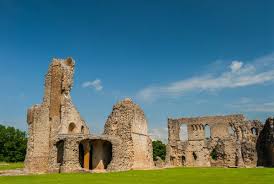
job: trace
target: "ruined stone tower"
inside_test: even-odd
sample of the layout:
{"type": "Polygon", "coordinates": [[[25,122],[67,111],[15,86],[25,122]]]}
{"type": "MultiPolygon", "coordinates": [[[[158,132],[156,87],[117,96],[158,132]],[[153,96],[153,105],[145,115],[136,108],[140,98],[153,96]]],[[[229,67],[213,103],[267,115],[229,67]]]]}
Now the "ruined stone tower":
{"type": "Polygon", "coordinates": [[[148,135],[147,121],[144,114],[143,110],[137,105],[133,103],[131,99],[126,98],[126,99],[116,104],[113,108],[113,110],[106,123],[105,126],[104,134],[107,135],[117,136],[122,140],[123,144],[121,147],[121,150],[124,154],[120,161],[124,168],[131,169],[138,169],[151,168],[153,167],[152,152],[152,142],[148,135]]]}
{"type": "Polygon", "coordinates": [[[28,110],[27,116],[27,120],[29,128],[29,135],[26,159],[25,160],[25,170],[28,172],[50,172],[52,164],[52,159],[56,158],[50,154],[53,149],[53,143],[58,134],[89,134],[89,129],[74,106],[71,99],[70,92],[73,84],[74,62],[71,58],[65,60],[53,59],[46,76],[45,85],[45,92],[42,104],[35,105],[28,110]]]}

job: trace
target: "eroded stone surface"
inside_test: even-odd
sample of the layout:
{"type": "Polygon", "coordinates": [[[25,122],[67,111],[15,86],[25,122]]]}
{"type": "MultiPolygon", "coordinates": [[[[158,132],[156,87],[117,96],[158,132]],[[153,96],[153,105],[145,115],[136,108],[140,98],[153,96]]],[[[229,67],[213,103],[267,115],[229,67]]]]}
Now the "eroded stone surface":
{"type": "MultiPolygon", "coordinates": [[[[106,135],[110,135],[119,137],[122,141],[124,145],[120,148],[123,149],[124,154],[120,161],[121,166],[126,169],[140,169],[149,168],[153,167],[152,150],[152,142],[149,136],[148,137],[147,122],[143,110],[137,105],[132,102],[132,100],[128,98],[116,104],[113,108],[113,110],[106,123],[104,133],[106,135]]],[[[113,163],[110,167],[116,167],[113,163]]]]}
{"type": "Polygon", "coordinates": [[[45,85],[45,92],[42,104],[35,105],[28,110],[27,115],[27,120],[29,127],[29,135],[26,159],[25,160],[25,173],[73,172],[94,172],[119,171],[133,169],[145,169],[153,167],[152,154],[152,147],[151,140],[147,134],[147,122],[143,112],[139,106],[135,104],[129,99],[125,99],[114,106],[113,111],[106,123],[104,135],[94,135],[90,133],[89,129],[72,102],[70,92],[73,84],[74,62],[71,58],[65,60],[53,59],[46,76],[45,85]]]}
{"type": "Polygon", "coordinates": [[[230,115],[228,116],[215,116],[191,118],[170,119],[168,120],[169,140],[167,147],[167,154],[166,161],[168,165],[173,166],[204,167],[208,167],[212,166],[219,167],[255,167],[257,162],[256,142],[263,125],[258,121],[249,121],[245,119],[243,115],[230,115]],[[180,135],[181,127],[185,125],[185,134],[186,140],[181,140],[180,135]],[[207,135],[206,135],[206,129],[208,129],[207,135]]]}
{"type": "Polygon", "coordinates": [[[270,167],[274,167],[274,117],[273,119],[272,117],[267,119],[263,129],[260,134],[257,144],[258,158],[258,166],[270,167]]]}

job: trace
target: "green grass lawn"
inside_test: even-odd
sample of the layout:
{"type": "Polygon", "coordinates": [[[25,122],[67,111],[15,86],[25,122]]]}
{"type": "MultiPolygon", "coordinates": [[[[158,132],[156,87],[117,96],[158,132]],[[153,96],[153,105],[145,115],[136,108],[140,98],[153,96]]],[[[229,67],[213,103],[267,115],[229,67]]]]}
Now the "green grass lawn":
{"type": "Polygon", "coordinates": [[[191,184],[237,184],[261,184],[274,183],[274,169],[237,169],[203,168],[177,168],[173,169],[156,170],[146,171],[133,171],[116,173],[94,174],[53,174],[43,175],[21,176],[10,176],[0,177],[0,183],[3,184],[83,184],[132,184],[136,183],[143,184],[170,184],[174,183],[191,184]]]}
{"type": "Polygon", "coordinates": [[[23,168],[23,163],[22,162],[14,163],[6,163],[0,162],[0,171],[3,170],[10,170],[19,168],[23,168]]]}

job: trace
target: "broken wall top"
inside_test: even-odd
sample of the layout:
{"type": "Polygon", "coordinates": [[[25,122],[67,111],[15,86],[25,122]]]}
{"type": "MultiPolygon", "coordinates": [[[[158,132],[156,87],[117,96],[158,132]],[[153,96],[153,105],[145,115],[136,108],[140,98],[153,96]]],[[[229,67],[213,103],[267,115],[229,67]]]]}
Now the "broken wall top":
{"type": "Polygon", "coordinates": [[[171,124],[175,123],[180,124],[214,124],[218,123],[227,124],[237,122],[242,122],[246,120],[246,118],[241,114],[235,114],[235,115],[217,116],[213,116],[195,117],[185,118],[173,119],[169,118],[168,121],[171,124]]]}

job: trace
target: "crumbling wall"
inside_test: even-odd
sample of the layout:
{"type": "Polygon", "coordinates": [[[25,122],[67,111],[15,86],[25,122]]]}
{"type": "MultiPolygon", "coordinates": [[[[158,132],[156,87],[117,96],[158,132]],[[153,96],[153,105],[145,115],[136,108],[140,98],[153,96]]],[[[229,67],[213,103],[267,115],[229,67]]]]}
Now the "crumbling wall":
{"type": "Polygon", "coordinates": [[[59,134],[67,134],[71,133],[88,134],[89,130],[87,126],[74,106],[71,99],[70,91],[73,84],[74,62],[71,58],[65,60],[53,59],[46,76],[45,85],[45,92],[42,104],[31,107],[28,111],[29,136],[26,159],[25,160],[25,171],[33,173],[49,172],[56,169],[57,155],[51,153],[54,149],[54,141],[59,134]]]}
{"type": "Polygon", "coordinates": [[[257,142],[258,161],[258,166],[270,167],[274,167],[274,118],[269,118],[267,119],[262,131],[261,132],[257,142]]]}
{"type": "Polygon", "coordinates": [[[168,141],[166,162],[171,166],[180,166],[203,167],[213,166],[218,167],[255,167],[257,159],[256,149],[256,143],[259,133],[263,127],[259,121],[247,121],[243,115],[230,115],[228,116],[215,116],[191,118],[169,119],[168,121],[169,137],[168,141]],[[187,126],[187,140],[180,140],[180,129],[185,123],[187,126]],[[210,137],[206,138],[205,126],[208,126],[210,130],[210,137]]]}
{"type": "MultiPolygon", "coordinates": [[[[152,151],[152,147],[151,140],[147,133],[147,122],[144,113],[139,106],[133,103],[131,99],[125,99],[114,106],[112,112],[107,121],[105,125],[104,134],[107,135],[111,135],[119,137],[123,141],[123,146],[120,146],[124,156],[120,159],[120,165],[124,170],[131,169],[138,169],[149,168],[153,167],[152,151]]],[[[110,165],[111,168],[115,165],[110,165]]]]}

